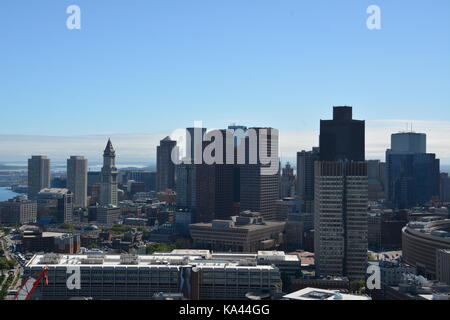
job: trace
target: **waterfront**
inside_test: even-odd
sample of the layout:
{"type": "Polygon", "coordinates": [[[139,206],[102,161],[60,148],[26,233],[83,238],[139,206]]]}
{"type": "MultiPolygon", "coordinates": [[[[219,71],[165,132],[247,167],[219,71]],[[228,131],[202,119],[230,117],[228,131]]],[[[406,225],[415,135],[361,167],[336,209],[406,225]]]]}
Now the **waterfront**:
{"type": "Polygon", "coordinates": [[[12,191],[8,188],[4,187],[0,187],[0,201],[6,201],[18,195],[18,194],[12,191]]]}

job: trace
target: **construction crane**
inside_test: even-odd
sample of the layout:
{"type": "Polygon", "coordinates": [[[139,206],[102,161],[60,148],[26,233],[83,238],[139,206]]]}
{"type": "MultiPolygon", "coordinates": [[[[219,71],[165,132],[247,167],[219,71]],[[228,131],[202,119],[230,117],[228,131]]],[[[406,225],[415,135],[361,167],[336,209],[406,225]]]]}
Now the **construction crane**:
{"type": "Polygon", "coordinates": [[[48,286],[48,274],[47,276],[48,266],[44,266],[41,271],[37,273],[32,277],[28,278],[18,291],[14,299],[15,300],[29,300],[35,290],[44,278],[44,284],[48,286]]]}

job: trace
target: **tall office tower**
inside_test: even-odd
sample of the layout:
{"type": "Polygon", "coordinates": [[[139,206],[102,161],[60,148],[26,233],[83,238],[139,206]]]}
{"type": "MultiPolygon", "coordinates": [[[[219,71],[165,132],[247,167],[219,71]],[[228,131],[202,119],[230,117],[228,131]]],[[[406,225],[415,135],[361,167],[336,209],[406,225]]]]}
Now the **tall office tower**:
{"type": "Polygon", "coordinates": [[[235,173],[234,156],[235,158],[234,147],[236,141],[232,130],[219,130],[223,140],[222,158],[218,159],[219,154],[216,151],[216,161],[222,162],[214,164],[215,186],[215,190],[214,219],[219,219],[228,220],[233,215],[235,178],[234,173],[235,173]],[[232,146],[229,148],[226,146],[232,146]]]}
{"type": "Polygon", "coordinates": [[[440,189],[440,200],[447,203],[450,202],[450,178],[448,173],[441,173],[440,178],[441,178],[440,189]]]}
{"type": "Polygon", "coordinates": [[[379,201],[385,199],[385,163],[378,160],[368,160],[368,168],[369,190],[369,201],[379,201]]]}
{"type": "Polygon", "coordinates": [[[295,179],[294,170],[290,164],[289,161],[286,165],[282,170],[280,186],[280,198],[290,197],[294,196],[295,190],[295,179]]]}
{"type": "Polygon", "coordinates": [[[176,148],[176,141],[171,140],[169,136],[160,141],[160,145],[157,147],[157,191],[164,191],[167,189],[174,189],[175,185],[175,166],[172,160],[172,151],[175,146],[176,148]]]}
{"type": "Polygon", "coordinates": [[[355,120],[352,119],[352,107],[334,107],[333,112],[333,120],[320,120],[320,161],[339,161],[343,160],[354,161],[365,161],[365,121],[355,120]]]}
{"type": "Polygon", "coordinates": [[[400,132],[402,133],[392,134],[391,137],[391,151],[396,152],[419,153],[426,153],[426,134],[421,133],[409,132],[400,132]]]}
{"type": "Polygon", "coordinates": [[[36,199],[37,195],[42,189],[50,187],[50,160],[45,156],[32,156],[31,159],[28,159],[28,197],[32,200],[36,199]]]}
{"type": "Polygon", "coordinates": [[[314,209],[313,207],[314,199],[314,181],[315,177],[314,172],[314,165],[315,161],[319,161],[320,153],[319,149],[317,146],[310,151],[303,151],[297,153],[297,187],[296,194],[303,202],[302,212],[312,213],[314,209]]]}
{"type": "MultiPolygon", "coordinates": [[[[234,171],[233,152],[229,152],[227,145],[233,150],[233,135],[231,131],[223,130],[219,130],[214,132],[222,136],[223,145],[223,149],[219,151],[220,146],[216,144],[212,156],[215,157],[216,162],[212,164],[205,161],[205,159],[197,159],[196,163],[192,163],[189,155],[186,162],[176,166],[176,175],[177,207],[190,209],[193,214],[193,219],[197,222],[209,222],[215,219],[227,219],[233,215],[234,201],[234,171]],[[218,158],[221,154],[222,158],[218,158]]],[[[195,135],[201,134],[203,136],[207,133],[205,128],[188,128],[187,131],[191,136],[192,143],[199,145],[201,144],[201,148],[187,145],[187,149],[198,155],[203,154],[213,141],[203,141],[199,140],[195,141],[195,135]]],[[[209,151],[213,151],[212,146],[209,151]]]]}
{"type": "Polygon", "coordinates": [[[323,275],[347,276],[352,280],[364,280],[366,271],[368,242],[367,208],[368,202],[368,187],[367,162],[350,162],[336,161],[334,162],[315,162],[315,190],[314,239],[316,270],[316,274],[323,275]]]}
{"type": "Polygon", "coordinates": [[[118,186],[117,179],[118,171],[115,164],[115,151],[112,144],[109,139],[107,145],[104,151],[103,158],[104,158],[103,165],[101,172],[100,205],[111,205],[118,206],[118,186]]]}
{"type": "Polygon", "coordinates": [[[186,163],[201,164],[203,163],[203,153],[205,145],[204,140],[204,136],[207,131],[207,128],[192,127],[190,128],[186,128],[186,163]]]}
{"type": "Polygon", "coordinates": [[[73,201],[74,207],[78,207],[83,208],[87,207],[87,178],[88,162],[84,157],[80,156],[71,156],[67,161],[67,188],[72,192],[73,196],[73,201]]]}
{"type": "Polygon", "coordinates": [[[234,145],[235,147],[241,144],[242,139],[245,139],[248,128],[245,126],[233,124],[229,126],[228,125],[228,130],[231,130],[233,133],[233,137],[234,145]]]}
{"type": "Polygon", "coordinates": [[[233,124],[233,125],[228,126],[228,130],[232,130],[233,134],[234,150],[235,154],[234,161],[235,164],[233,170],[233,201],[235,205],[235,208],[239,208],[240,198],[240,167],[237,163],[238,147],[243,143],[244,143],[247,136],[248,128],[245,126],[233,124]]]}
{"type": "Polygon", "coordinates": [[[196,189],[195,191],[196,179],[196,173],[194,164],[188,164],[182,163],[175,166],[176,178],[176,194],[177,192],[176,201],[177,207],[184,209],[192,209],[195,204],[195,197],[196,189]]]}
{"type": "Polygon", "coordinates": [[[243,211],[248,210],[256,212],[260,212],[265,220],[273,220],[277,218],[277,209],[276,202],[279,198],[279,176],[278,137],[277,130],[270,128],[250,128],[251,134],[245,138],[246,158],[245,164],[239,165],[240,169],[240,209],[243,211]],[[250,145],[254,146],[256,150],[255,156],[257,161],[251,161],[250,145]],[[263,131],[267,131],[267,139],[261,139],[263,131]],[[276,172],[273,171],[276,167],[276,172]]]}
{"type": "Polygon", "coordinates": [[[438,198],[440,193],[440,160],[436,158],[435,154],[426,153],[426,135],[408,132],[391,135],[391,149],[386,150],[386,163],[387,181],[386,185],[387,199],[392,207],[400,209],[406,209],[411,207],[424,205],[435,198],[438,198]]]}
{"type": "Polygon", "coordinates": [[[176,189],[177,195],[176,199],[178,208],[185,209],[189,209],[192,213],[193,217],[191,218],[196,222],[211,222],[215,217],[215,170],[214,166],[206,165],[185,164],[183,163],[176,166],[176,189]]]}

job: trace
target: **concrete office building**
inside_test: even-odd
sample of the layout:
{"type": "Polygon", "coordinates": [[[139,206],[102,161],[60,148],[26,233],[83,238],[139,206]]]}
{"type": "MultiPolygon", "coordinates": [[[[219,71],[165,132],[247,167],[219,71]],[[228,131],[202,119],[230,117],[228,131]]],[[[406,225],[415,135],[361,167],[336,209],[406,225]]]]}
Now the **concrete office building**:
{"type": "Polygon", "coordinates": [[[71,156],[67,161],[67,188],[71,191],[73,195],[73,199],[74,207],[84,208],[88,206],[87,199],[87,178],[88,162],[84,157],[80,156],[71,156]]]}
{"type": "Polygon", "coordinates": [[[103,155],[103,166],[101,172],[100,202],[101,205],[111,205],[118,206],[118,180],[117,182],[118,171],[115,164],[115,160],[116,154],[110,139],[108,142],[103,155]]]}
{"type": "Polygon", "coordinates": [[[37,205],[36,201],[25,200],[18,197],[8,201],[0,202],[0,223],[5,224],[14,224],[12,225],[22,224],[35,223],[37,220],[37,205]]]}
{"type": "Polygon", "coordinates": [[[443,220],[429,221],[433,219],[422,219],[418,221],[411,222],[403,229],[402,242],[402,246],[403,258],[405,262],[415,267],[418,273],[429,279],[437,279],[437,268],[436,264],[437,260],[437,251],[440,249],[450,249],[450,220],[443,220]]]}
{"type": "Polygon", "coordinates": [[[76,234],[72,234],[52,232],[46,232],[31,230],[29,231],[24,231],[23,237],[22,241],[23,251],[28,252],[50,252],[57,253],[76,254],[80,249],[81,240],[80,239],[80,235],[76,234]]]}
{"type": "Polygon", "coordinates": [[[72,222],[73,208],[73,196],[71,192],[67,189],[55,188],[49,188],[45,189],[42,189],[37,196],[38,220],[42,220],[46,217],[50,218],[52,222],[57,223],[68,223],[72,222]]]}
{"type": "Polygon", "coordinates": [[[210,223],[203,223],[191,224],[189,228],[194,247],[219,251],[244,252],[255,252],[259,250],[264,250],[273,249],[278,247],[283,243],[284,222],[264,221],[260,213],[247,211],[241,213],[240,216],[232,217],[232,220],[214,220],[210,223]]]}
{"type": "Polygon", "coordinates": [[[31,159],[28,159],[28,198],[31,200],[35,200],[37,195],[42,189],[50,187],[50,160],[45,156],[32,156],[31,159]]]}
{"type": "Polygon", "coordinates": [[[112,225],[118,222],[121,213],[121,209],[119,207],[112,205],[107,205],[105,206],[101,206],[97,207],[96,211],[97,217],[96,216],[97,221],[99,224],[108,225],[112,225]]]}
{"type": "Polygon", "coordinates": [[[284,198],[276,201],[277,212],[276,221],[286,221],[288,215],[292,213],[296,213],[301,211],[301,205],[302,203],[300,199],[290,197],[286,197],[284,198]]]}
{"type": "Polygon", "coordinates": [[[244,300],[248,292],[267,290],[275,294],[280,294],[282,290],[281,274],[279,268],[265,264],[259,264],[256,258],[253,262],[243,261],[239,256],[235,259],[231,258],[215,257],[207,250],[179,250],[168,253],[161,253],[150,255],[59,255],[52,254],[42,255],[35,255],[27,264],[24,271],[24,277],[28,277],[41,270],[44,265],[48,266],[48,286],[40,285],[33,295],[33,299],[50,300],[63,300],[78,297],[90,297],[97,300],[152,300],[157,293],[173,294],[182,294],[186,299],[195,300],[244,300]],[[75,266],[79,267],[81,272],[81,289],[69,290],[66,284],[69,275],[67,269],[75,266]]]}
{"type": "Polygon", "coordinates": [[[167,189],[174,189],[175,185],[175,165],[172,159],[172,151],[176,146],[177,142],[170,139],[170,137],[167,137],[160,141],[160,145],[157,148],[157,161],[156,184],[156,191],[164,191],[167,189]]]}
{"type": "Polygon", "coordinates": [[[367,260],[368,238],[367,210],[368,200],[367,162],[316,162],[315,172],[316,176],[315,183],[314,242],[317,275],[322,276],[330,275],[341,276],[346,276],[351,280],[361,280],[365,278],[367,260]]]}

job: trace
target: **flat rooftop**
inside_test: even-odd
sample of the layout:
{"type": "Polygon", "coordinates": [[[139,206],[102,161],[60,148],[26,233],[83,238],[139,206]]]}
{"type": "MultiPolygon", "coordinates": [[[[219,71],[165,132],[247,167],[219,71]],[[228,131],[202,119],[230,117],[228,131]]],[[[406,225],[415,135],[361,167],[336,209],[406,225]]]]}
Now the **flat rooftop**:
{"type": "MultiPolygon", "coordinates": [[[[204,228],[205,228],[217,230],[246,230],[251,231],[260,229],[264,228],[273,227],[283,226],[286,222],[265,221],[264,224],[252,224],[240,225],[234,224],[226,227],[220,226],[222,227],[213,227],[213,223],[198,223],[188,225],[191,227],[204,228]]],[[[222,220],[224,222],[230,222],[227,220],[222,220]]],[[[216,221],[220,221],[221,220],[216,220],[216,221]]]]}
{"type": "Polygon", "coordinates": [[[337,291],[328,290],[313,288],[309,287],[289,294],[282,297],[289,300],[371,300],[371,298],[367,296],[360,295],[356,295],[340,293],[337,291]]]}
{"type": "Polygon", "coordinates": [[[161,253],[153,255],[104,255],[100,254],[76,255],[53,255],[58,259],[44,259],[49,256],[40,254],[33,257],[26,266],[28,268],[38,267],[40,268],[44,266],[53,267],[83,266],[90,267],[115,267],[134,268],[153,267],[178,268],[181,266],[193,266],[205,269],[225,269],[229,268],[236,269],[241,269],[276,270],[276,267],[269,265],[255,265],[251,266],[240,263],[239,259],[233,260],[212,259],[209,257],[205,259],[203,254],[198,255],[194,253],[185,255],[178,253],[161,253]]]}

